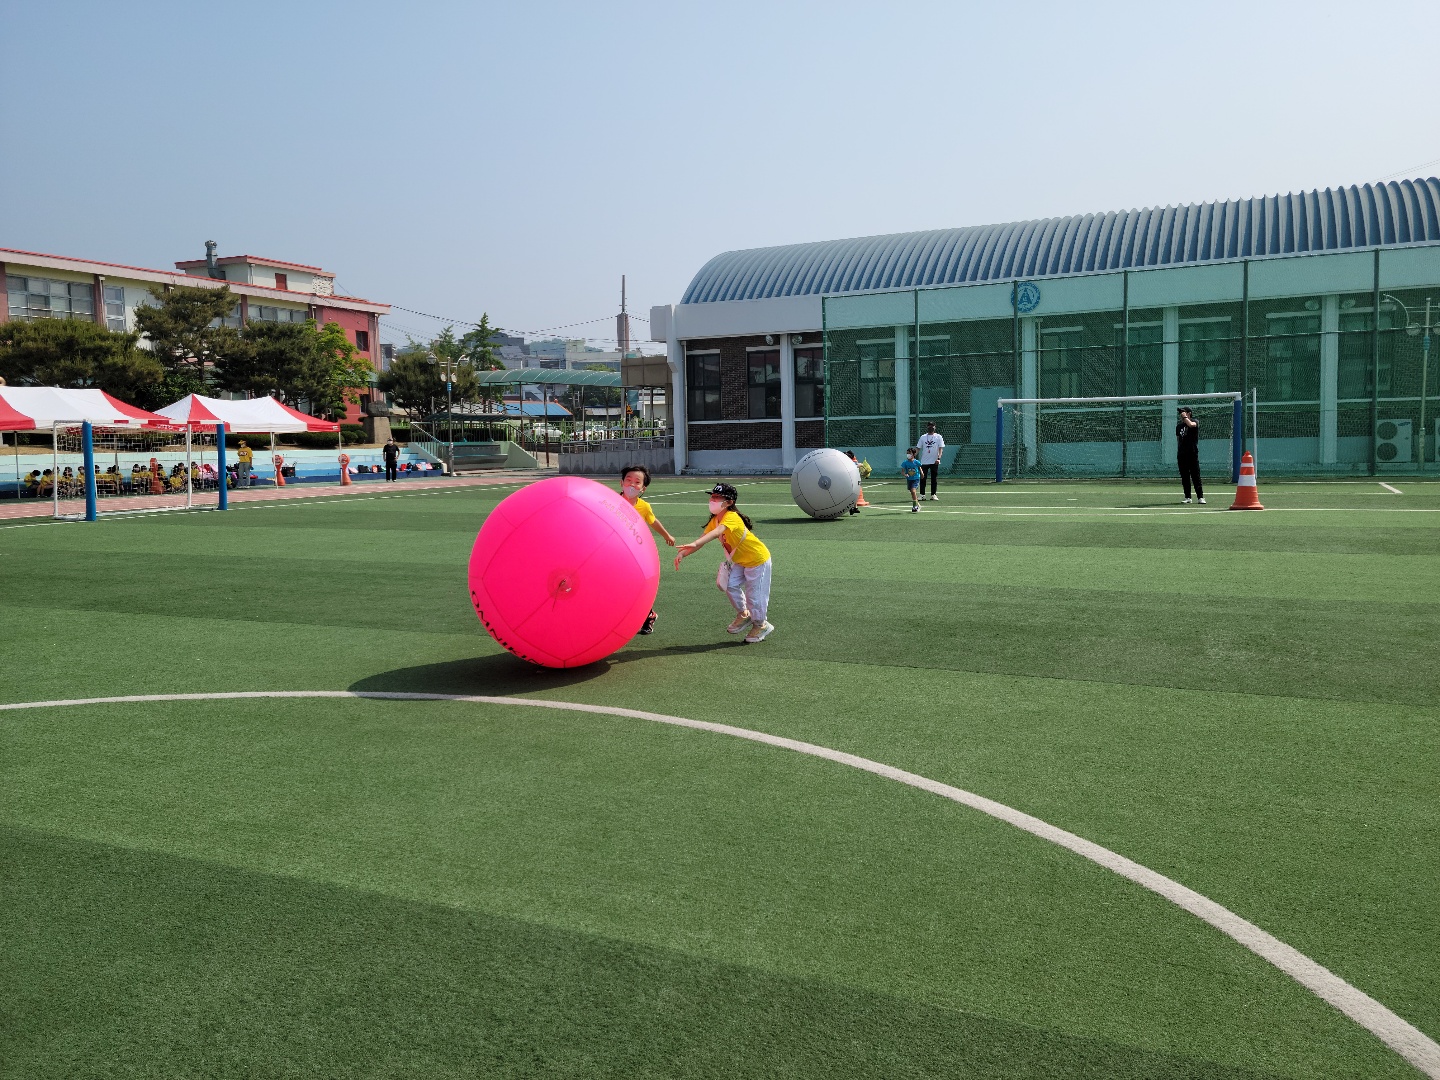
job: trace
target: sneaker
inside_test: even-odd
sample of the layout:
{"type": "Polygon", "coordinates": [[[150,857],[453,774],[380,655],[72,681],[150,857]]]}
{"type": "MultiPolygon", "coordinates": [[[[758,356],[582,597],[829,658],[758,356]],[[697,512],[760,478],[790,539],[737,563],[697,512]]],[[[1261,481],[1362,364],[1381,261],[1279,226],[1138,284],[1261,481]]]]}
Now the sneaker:
{"type": "Polygon", "coordinates": [[[1206,502],[1205,498],[1201,497],[1196,501],[1200,504],[1206,504],[1206,502]]]}
{"type": "Polygon", "coordinates": [[[849,510],[849,514],[856,515],[860,513],[860,510],[858,506],[852,506],[849,510]]]}
{"type": "Polygon", "coordinates": [[[745,643],[750,644],[757,643],[761,641],[766,637],[775,629],[772,624],[767,621],[758,625],[752,624],[751,632],[744,639],[745,643]]]}
{"type": "Polygon", "coordinates": [[[1188,497],[1185,497],[1182,501],[1183,504],[1190,504],[1192,500],[1188,497]]]}
{"type": "Polygon", "coordinates": [[[745,630],[747,626],[751,625],[751,619],[748,611],[742,613],[726,628],[726,632],[730,634],[738,634],[745,630]]]}
{"type": "Polygon", "coordinates": [[[913,513],[918,513],[919,508],[917,504],[912,504],[911,511],[913,513]]]}
{"type": "Polygon", "coordinates": [[[658,613],[652,611],[647,617],[639,632],[641,635],[648,635],[653,633],[654,627],[658,617],[658,613]]]}
{"type": "Polygon", "coordinates": [[[939,501],[938,494],[931,494],[931,501],[939,501]]]}

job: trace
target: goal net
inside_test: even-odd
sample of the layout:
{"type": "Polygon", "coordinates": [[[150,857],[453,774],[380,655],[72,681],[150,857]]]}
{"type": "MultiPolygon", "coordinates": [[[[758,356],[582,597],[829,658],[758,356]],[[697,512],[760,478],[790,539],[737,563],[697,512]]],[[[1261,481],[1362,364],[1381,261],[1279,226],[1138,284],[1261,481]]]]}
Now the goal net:
{"type": "Polygon", "coordinates": [[[997,405],[996,483],[1009,479],[1169,477],[1177,476],[1177,410],[1189,406],[1199,426],[1199,460],[1203,476],[1234,479],[1238,473],[1243,436],[1241,395],[1237,393],[1078,398],[1000,399],[997,405]]]}
{"type": "MultiPolygon", "coordinates": [[[[218,504],[219,485],[223,482],[214,432],[182,430],[162,431],[93,425],[92,429],[91,456],[97,514],[177,509],[218,504]]],[[[40,475],[35,495],[52,500],[56,519],[83,519],[86,514],[86,463],[83,432],[81,425],[56,425],[53,430],[52,467],[40,475]]]]}

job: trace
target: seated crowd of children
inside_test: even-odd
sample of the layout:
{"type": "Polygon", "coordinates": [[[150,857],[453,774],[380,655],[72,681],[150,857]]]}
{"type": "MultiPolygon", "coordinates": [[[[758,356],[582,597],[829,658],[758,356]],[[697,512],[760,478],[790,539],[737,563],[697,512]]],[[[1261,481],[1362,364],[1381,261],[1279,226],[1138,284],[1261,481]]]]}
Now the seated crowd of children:
{"type": "MultiPolygon", "coordinates": [[[[150,463],[135,463],[127,474],[114,464],[103,470],[95,465],[96,495],[139,495],[184,493],[186,486],[186,466],[177,462],[167,471],[164,465],[157,463],[153,473],[150,463]]],[[[52,468],[32,471],[20,481],[20,494],[25,497],[50,498],[56,494],[56,477],[52,468]]],[[[58,476],[59,497],[84,497],[84,469],[65,466],[58,476]]],[[[218,489],[218,471],[211,463],[193,463],[189,473],[193,492],[218,489]]],[[[436,469],[429,461],[402,463],[398,472],[428,472],[436,469]]],[[[226,487],[233,489],[238,485],[237,467],[232,463],[226,469],[226,487]]],[[[351,473],[383,473],[383,466],[363,464],[351,467],[351,473]]],[[[252,472],[248,478],[250,486],[274,481],[266,475],[252,472]]]]}

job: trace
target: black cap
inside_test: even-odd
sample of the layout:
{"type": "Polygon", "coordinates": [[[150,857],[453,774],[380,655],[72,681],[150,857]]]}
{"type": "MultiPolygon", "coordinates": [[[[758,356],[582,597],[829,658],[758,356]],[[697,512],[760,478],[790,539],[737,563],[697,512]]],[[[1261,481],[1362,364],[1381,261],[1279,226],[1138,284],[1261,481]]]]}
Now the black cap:
{"type": "Polygon", "coordinates": [[[721,497],[729,500],[733,502],[738,500],[738,489],[729,483],[717,483],[710,490],[708,494],[721,497]]]}

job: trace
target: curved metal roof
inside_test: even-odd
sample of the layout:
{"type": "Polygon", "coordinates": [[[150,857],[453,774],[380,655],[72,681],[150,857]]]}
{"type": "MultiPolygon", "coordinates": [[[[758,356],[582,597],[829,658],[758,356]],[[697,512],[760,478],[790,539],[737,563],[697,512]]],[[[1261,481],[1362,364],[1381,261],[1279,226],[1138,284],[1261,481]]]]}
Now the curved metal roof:
{"type": "Polygon", "coordinates": [[[694,277],[681,302],[687,304],[819,294],[835,294],[959,284],[1413,243],[1440,240],[1440,180],[1430,178],[1177,207],[1155,208],[725,252],[711,259],[694,277]]]}

